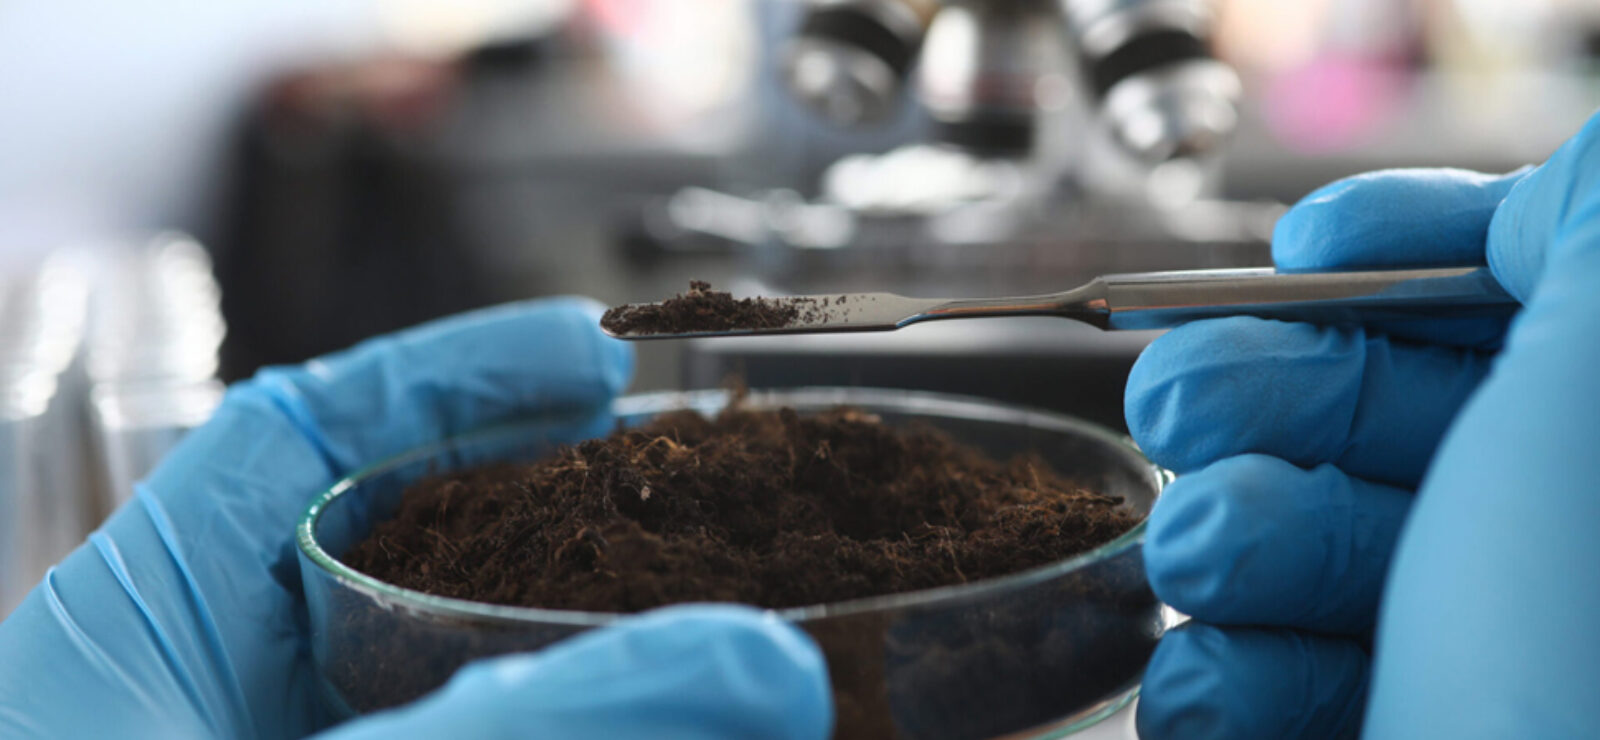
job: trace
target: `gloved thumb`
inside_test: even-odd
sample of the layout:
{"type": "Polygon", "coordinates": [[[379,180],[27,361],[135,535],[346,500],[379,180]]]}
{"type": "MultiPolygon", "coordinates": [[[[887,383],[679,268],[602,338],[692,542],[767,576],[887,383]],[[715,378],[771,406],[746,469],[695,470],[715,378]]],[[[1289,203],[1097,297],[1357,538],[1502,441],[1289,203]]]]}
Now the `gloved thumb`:
{"type": "Polygon", "coordinates": [[[1496,210],[1489,228],[1487,243],[1488,262],[1499,282],[1526,304],[1549,269],[1563,270],[1557,265],[1571,253],[1594,249],[1600,224],[1594,213],[1600,205],[1600,115],[1595,116],[1543,164],[1516,184],[1496,210]]]}
{"type": "Polygon", "coordinates": [[[351,721],[320,736],[326,740],[417,738],[589,738],[644,737],[668,739],[763,738],[814,740],[828,737],[832,724],[832,709],[825,663],[816,645],[798,629],[764,612],[736,606],[685,606],[659,610],[575,637],[540,652],[479,661],[462,669],[445,687],[410,705],[351,721]]]}

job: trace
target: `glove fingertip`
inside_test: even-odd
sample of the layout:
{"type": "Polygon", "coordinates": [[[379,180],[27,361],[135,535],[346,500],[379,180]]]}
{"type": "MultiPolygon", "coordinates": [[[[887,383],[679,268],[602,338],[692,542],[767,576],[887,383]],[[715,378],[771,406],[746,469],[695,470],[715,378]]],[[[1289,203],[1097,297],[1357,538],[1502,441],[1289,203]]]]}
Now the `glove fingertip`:
{"type": "Polygon", "coordinates": [[[1352,641],[1279,629],[1225,628],[1192,622],[1166,634],[1154,653],[1145,673],[1136,722],[1139,736],[1145,740],[1227,738],[1235,740],[1338,737],[1350,732],[1359,721],[1367,687],[1368,665],[1366,654],[1352,641]]]}
{"type": "MultiPolygon", "coordinates": [[[[512,327],[512,331],[526,331],[526,322],[550,320],[560,323],[564,330],[592,345],[591,357],[585,358],[574,357],[570,359],[587,359],[604,395],[610,398],[622,392],[631,381],[635,367],[635,358],[633,349],[628,342],[611,337],[600,328],[599,321],[606,308],[604,304],[585,296],[565,295],[526,300],[502,307],[523,327],[512,327]]],[[[538,340],[536,335],[526,336],[506,336],[507,341],[538,340]]]]}
{"type": "Polygon", "coordinates": [[[1600,116],[1592,116],[1579,132],[1562,145],[1548,160],[1519,181],[1500,205],[1490,226],[1487,242],[1489,264],[1496,278],[1519,300],[1528,302],[1548,266],[1561,259],[1564,244],[1579,244],[1579,251],[1588,251],[1594,242],[1593,234],[1581,231],[1592,223],[1597,206],[1596,194],[1600,189],[1600,116]]]}
{"type": "Polygon", "coordinates": [[[1146,574],[1153,592],[1164,602],[1186,613],[1206,612],[1225,587],[1218,575],[1221,570],[1206,555],[1214,531],[1225,526],[1221,500],[1186,475],[1169,485],[1149,517],[1143,551],[1146,574]]]}
{"type": "Polygon", "coordinates": [[[1273,262],[1280,267],[1290,268],[1325,264],[1336,255],[1328,255],[1330,223],[1337,223],[1349,205],[1344,193],[1361,186],[1357,178],[1347,178],[1323,186],[1307,195],[1281,216],[1274,227],[1271,243],[1273,262]]]}
{"type": "Polygon", "coordinates": [[[1206,343],[1206,321],[1175,328],[1157,339],[1140,354],[1129,374],[1124,393],[1124,413],[1130,434],[1146,456],[1159,465],[1181,473],[1201,466],[1206,462],[1197,454],[1195,437],[1187,424],[1186,408],[1192,399],[1192,372],[1196,370],[1194,361],[1206,343]]]}
{"type": "MultiPolygon", "coordinates": [[[[1278,490],[1278,485],[1299,470],[1288,463],[1266,455],[1248,454],[1224,459],[1193,474],[1179,478],[1166,488],[1149,518],[1145,546],[1146,571],[1154,593],[1166,603],[1197,618],[1217,623],[1229,623],[1259,615],[1261,605],[1250,587],[1252,579],[1262,580],[1282,589],[1281,579],[1270,578],[1281,570],[1279,557],[1262,557],[1273,531],[1260,525],[1288,507],[1294,492],[1278,490]]],[[[1295,597],[1279,591],[1278,599],[1295,597]]]]}
{"type": "Polygon", "coordinates": [[[1136,711],[1136,727],[1139,737],[1154,740],[1177,738],[1198,740],[1229,737],[1229,707],[1217,698],[1225,696],[1221,673],[1217,669],[1215,651],[1208,649],[1208,644],[1221,639],[1221,632],[1209,625],[1192,622],[1166,635],[1157,647],[1147,666],[1141,689],[1141,700],[1136,711]]]}
{"type": "Polygon", "coordinates": [[[602,381],[608,393],[613,396],[622,392],[631,382],[635,368],[635,354],[629,342],[612,337],[601,330],[599,322],[606,307],[594,299],[580,296],[562,296],[543,300],[557,309],[574,313],[596,342],[596,356],[595,367],[600,371],[602,381]]]}
{"type": "Polygon", "coordinates": [[[681,605],[656,610],[619,622],[615,627],[588,633],[558,648],[550,660],[561,660],[562,666],[548,666],[550,673],[576,671],[577,676],[592,672],[592,687],[638,685],[654,695],[631,691],[642,724],[687,722],[721,736],[790,738],[804,740],[828,737],[833,721],[832,697],[825,660],[816,643],[800,629],[766,611],[738,605],[681,605]]]}
{"type": "Polygon", "coordinates": [[[1501,176],[1456,169],[1396,169],[1361,174],[1331,183],[1309,194],[1280,218],[1274,229],[1272,251],[1275,264],[1284,269],[1387,268],[1426,265],[1484,264],[1485,238],[1496,209],[1514,185],[1528,174],[1525,168],[1501,176]]]}
{"type": "Polygon", "coordinates": [[[1326,464],[1307,470],[1268,455],[1249,454],[1228,458],[1173,482],[1157,502],[1148,521],[1144,562],[1152,590],[1165,602],[1197,619],[1216,624],[1289,625],[1338,634],[1359,634],[1371,628],[1384,575],[1411,497],[1408,491],[1354,479],[1336,467],[1326,464]]]}
{"type": "MultiPolygon", "coordinates": [[[[1125,392],[1124,411],[1131,436],[1151,460],[1180,474],[1194,471],[1223,458],[1258,449],[1264,438],[1283,433],[1282,427],[1293,419],[1262,416],[1262,410],[1292,402],[1264,394],[1289,392],[1286,385],[1272,379],[1298,374],[1327,375],[1329,364],[1353,362],[1352,337],[1338,331],[1303,324],[1264,320],[1246,316],[1192,322],[1166,333],[1144,350],[1131,369],[1125,392]]],[[[1299,442],[1309,450],[1328,446],[1324,435],[1308,435],[1299,442]]]]}
{"type": "Polygon", "coordinates": [[[820,650],[803,632],[765,611],[726,605],[693,605],[653,611],[574,636],[538,652],[480,660],[460,670],[444,688],[413,704],[362,718],[339,728],[332,736],[344,740],[373,737],[518,736],[577,738],[648,737],[755,737],[791,740],[822,740],[831,732],[833,714],[826,669],[820,650]]]}
{"type": "Polygon", "coordinates": [[[792,737],[824,737],[832,724],[832,696],[825,659],[817,643],[799,627],[765,610],[730,604],[690,604],[657,609],[624,622],[619,628],[632,632],[636,655],[665,648],[712,664],[719,675],[744,679],[746,683],[730,682],[729,686],[742,689],[729,694],[731,699],[784,716],[784,724],[797,728],[792,737]]]}

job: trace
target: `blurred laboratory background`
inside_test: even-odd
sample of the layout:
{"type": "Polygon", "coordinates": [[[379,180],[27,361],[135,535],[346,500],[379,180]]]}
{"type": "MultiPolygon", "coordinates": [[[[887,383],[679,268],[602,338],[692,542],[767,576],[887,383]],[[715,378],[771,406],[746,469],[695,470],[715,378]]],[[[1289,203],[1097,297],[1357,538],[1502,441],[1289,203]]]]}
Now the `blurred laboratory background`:
{"type": "MultiPolygon", "coordinates": [[[[1600,104],[1600,8],[1562,0],[705,0],[126,0],[26,0],[0,4],[0,593],[0,613],[122,499],[162,452],[211,413],[226,382],[451,312],[550,294],[586,294],[608,303],[662,299],[699,278],[741,294],[883,290],[923,296],[982,296],[1064,289],[1098,273],[1268,264],[1271,226],[1287,205],[1329,179],[1380,167],[1448,165],[1495,171],[1542,160],[1600,104]]],[[[1122,383],[1148,333],[1103,333],[1057,319],[1011,319],[916,326],[890,335],[642,343],[636,390],[714,386],[738,372],[753,386],[836,384],[935,389],[1048,407],[1120,427],[1122,383]]]]}

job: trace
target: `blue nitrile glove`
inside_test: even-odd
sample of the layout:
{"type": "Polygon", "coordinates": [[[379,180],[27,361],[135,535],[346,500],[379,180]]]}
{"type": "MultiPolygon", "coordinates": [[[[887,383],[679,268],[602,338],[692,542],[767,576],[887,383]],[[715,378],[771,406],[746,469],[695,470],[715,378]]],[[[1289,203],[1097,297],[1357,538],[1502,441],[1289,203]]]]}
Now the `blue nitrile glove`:
{"type": "Polygon", "coordinates": [[[1162,641],[1148,669],[1137,724],[1144,738],[1289,738],[1368,734],[1377,738],[1600,736],[1595,670],[1600,663],[1600,578],[1600,487],[1592,464],[1600,446],[1600,119],[1596,119],[1539,169],[1495,177],[1445,169],[1380,172],[1337,182],[1308,196],[1280,221],[1272,246],[1279,266],[1305,268],[1484,263],[1525,306],[1499,338],[1440,323],[1412,325],[1392,334],[1239,318],[1192,323],[1158,339],[1133,368],[1125,408],[1133,435],[1155,461],[1181,473],[1151,513],[1145,555],[1155,593],[1196,620],[1162,641]]]}
{"type": "MultiPolygon", "coordinates": [[[[608,431],[604,404],[627,383],[632,361],[626,347],[598,332],[596,306],[572,299],[501,307],[430,324],[297,367],[268,369],[230,391],[213,419],[175,448],[127,504],[50,574],[0,628],[0,737],[193,737],[296,738],[321,729],[292,529],[310,497],[353,468],[470,428],[555,408],[593,407],[593,421],[569,432],[574,440],[608,431]]],[[[824,738],[832,719],[821,654],[799,631],[753,610],[735,607],[696,607],[658,611],[541,651],[483,662],[462,670],[448,686],[412,705],[338,726],[328,737],[824,738]]]]}

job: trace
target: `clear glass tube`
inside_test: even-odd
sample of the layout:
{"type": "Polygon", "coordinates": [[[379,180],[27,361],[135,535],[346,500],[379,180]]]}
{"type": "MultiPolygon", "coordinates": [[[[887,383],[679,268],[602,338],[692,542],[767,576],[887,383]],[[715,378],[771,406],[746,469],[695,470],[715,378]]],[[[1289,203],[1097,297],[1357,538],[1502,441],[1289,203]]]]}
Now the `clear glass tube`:
{"type": "MultiPolygon", "coordinates": [[[[838,737],[973,738],[1003,736],[1056,737],[1090,725],[1131,701],[1150,653],[1165,628],[1163,614],[1144,577],[1141,555],[1144,523],[1089,553],[1008,576],[935,589],[775,611],[806,630],[825,652],[835,693],[838,737]]],[[[545,421],[486,430],[402,455],[345,478],[312,502],[298,528],[300,561],[311,620],[313,653],[331,709],[343,717],[407,702],[444,683],[461,664],[476,658],[537,648],[620,617],[614,614],[491,605],[430,595],[379,582],[336,559],[394,511],[407,484],[425,475],[495,460],[534,459],[553,450],[552,433],[561,423],[545,421]]],[[[1113,496],[1145,515],[1168,477],[1118,435],[1074,418],[981,401],[919,392],[863,389],[803,389],[752,393],[747,402],[752,409],[790,406],[804,414],[840,404],[858,406],[892,424],[927,423],[1003,459],[1025,451],[1037,452],[1064,476],[1113,496]]],[[[637,425],[664,411],[687,407],[712,414],[726,402],[726,392],[644,394],[617,400],[611,410],[622,424],[637,425]]]]}

